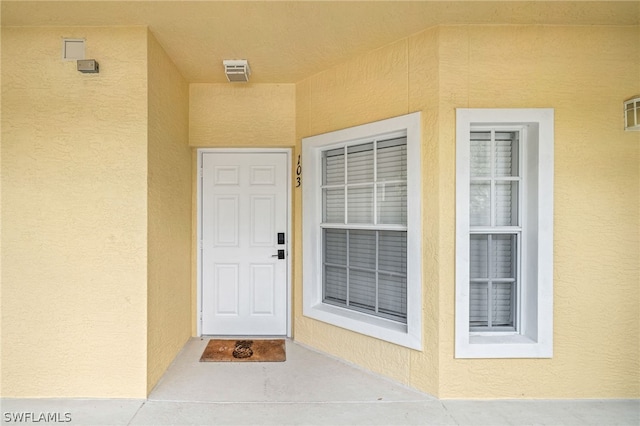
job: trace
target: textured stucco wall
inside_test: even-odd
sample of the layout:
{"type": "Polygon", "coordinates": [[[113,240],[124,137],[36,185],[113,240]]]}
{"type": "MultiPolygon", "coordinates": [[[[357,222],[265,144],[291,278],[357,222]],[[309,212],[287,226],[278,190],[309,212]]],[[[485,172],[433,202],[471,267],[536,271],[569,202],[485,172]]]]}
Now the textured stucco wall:
{"type": "Polygon", "coordinates": [[[175,66],[153,35],[149,32],[148,39],[148,246],[148,291],[147,392],[151,391],[164,372],[191,334],[191,150],[188,144],[188,85],[175,66]]]}
{"type": "Polygon", "coordinates": [[[13,28],[3,27],[2,32],[2,248],[2,367],[3,397],[146,397],[146,388],[147,170],[147,127],[146,28],[13,28]],[[76,63],[61,61],[61,37],[86,38],[86,57],[95,58],[100,62],[100,74],[82,74],[75,70],[76,63]]]}
{"type": "MultiPolygon", "coordinates": [[[[297,152],[301,150],[300,138],[404,114],[410,112],[408,100],[410,91],[408,75],[410,59],[408,40],[404,39],[371,52],[300,82],[297,86],[297,152]]],[[[413,361],[412,350],[304,317],[302,313],[302,260],[300,256],[295,263],[296,278],[295,285],[294,337],[301,342],[412,386],[411,365],[413,361]]],[[[297,204],[295,218],[296,234],[301,236],[302,230],[301,206],[297,204]]],[[[436,389],[430,380],[423,389],[436,394],[436,389]]],[[[425,354],[435,354],[437,346],[425,347],[425,354]]],[[[434,374],[435,369],[422,368],[424,374],[434,374]]],[[[295,190],[296,196],[301,197],[301,188],[295,190]]]]}
{"type": "Polygon", "coordinates": [[[445,275],[440,277],[441,283],[440,348],[440,398],[520,397],[531,398],[607,398],[640,396],[639,340],[640,336],[640,241],[640,133],[623,131],[622,101],[640,92],[640,27],[566,27],[544,26],[496,27],[445,27],[440,30],[440,102],[439,119],[441,155],[440,221],[443,238],[439,241],[445,275]],[[453,319],[454,289],[453,282],[454,212],[455,119],[455,107],[555,107],[554,292],[554,357],[547,360],[456,360],[452,359],[454,324],[453,319]]]}
{"type": "MultiPolygon", "coordinates": [[[[443,398],[607,398],[639,396],[639,265],[639,134],[622,131],[622,101],[640,91],[639,27],[456,26],[434,28],[387,46],[302,81],[297,86],[297,152],[303,137],[419,110],[423,112],[423,213],[424,235],[423,292],[424,350],[419,353],[303,317],[301,306],[301,260],[296,261],[295,337],[300,341],[443,398]],[[454,360],[455,116],[456,107],[552,107],[556,109],[554,352],[553,360],[454,360]]],[[[300,233],[300,204],[296,204],[296,230],[300,233]]]]}
{"type": "Polygon", "coordinates": [[[196,147],[290,147],[294,145],[295,137],[295,84],[268,84],[229,83],[225,84],[190,84],[190,145],[196,147]]]}
{"type": "MultiPolygon", "coordinates": [[[[2,305],[2,233],[2,216],[1,212],[2,200],[2,180],[1,178],[2,174],[2,134],[1,130],[2,126],[2,107],[1,96],[0,99],[0,308],[2,305]]],[[[3,395],[2,366],[2,345],[0,342],[0,395],[3,395]]],[[[0,336],[2,336],[2,316],[0,312],[0,336]]],[[[0,70],[2,69],[2,61],[1,48],[0,51],[0,70]]],[[[0,48],[2,45],[2,32],[0,27],[0,48]]],[[[0,71],[0,88],[2,87],[2,74],[0,71]]],[[[0,6],[0,23],[2,14],[0,6]]]]}

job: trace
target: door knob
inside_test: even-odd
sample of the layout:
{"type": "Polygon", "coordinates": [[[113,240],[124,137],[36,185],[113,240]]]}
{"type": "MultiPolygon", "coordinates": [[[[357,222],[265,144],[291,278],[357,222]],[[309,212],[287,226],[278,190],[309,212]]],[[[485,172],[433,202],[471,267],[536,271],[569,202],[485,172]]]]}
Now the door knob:
{"type": "Polygon", "coordinates": [[[280,259],[285,259],[285,250],[281,249],[282,250],[278,250],[278,253],[271,256],[272,257],[280,259]]]}

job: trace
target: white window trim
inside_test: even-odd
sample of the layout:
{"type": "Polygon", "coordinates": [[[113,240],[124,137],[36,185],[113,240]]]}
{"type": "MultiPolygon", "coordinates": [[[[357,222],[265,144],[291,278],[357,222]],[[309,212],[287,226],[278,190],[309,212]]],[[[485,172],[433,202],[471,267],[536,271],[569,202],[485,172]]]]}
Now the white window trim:
{"type": "Polygon", "coordinates": [[[413,349],[422,350],[422,243],[421,218],[422,214],[421,193],[421,114],[414,113],[302,139],[302,154],[303,164],[302,179],[303,201],[303,314],[308,317],[340,327],[413,349]],[[407,325],[382,318],[323,303],[322,298],[322,250],[321,221],[322,193],[321,189],[322,175],[322,152],[327,149],[398,132],[406,133],[407,143],[407,325]]]}
{"type": "Polygon", "coordinates": [[[553,193],[554,109],[456,109],[456,281],[455,358],[551,358],[553,353],[553,193]],[[536,209],[523,212],[527,217],[524,221],[535,221],[536,235],[528,235],[529,243],[523,248],[522,259],[534,259],[522,272],[521,295],[522,300],[519,311],[519,324],[517,332],[491,332],[481,333],[469,331],[469,232],[470,132],[472,127],[486,125],[526,126],[528,140],[537,139],[536,149],[528,150],[525,168],[537,168],[537,179],[529,180],[523,194],[537,197],[536,209]]]}

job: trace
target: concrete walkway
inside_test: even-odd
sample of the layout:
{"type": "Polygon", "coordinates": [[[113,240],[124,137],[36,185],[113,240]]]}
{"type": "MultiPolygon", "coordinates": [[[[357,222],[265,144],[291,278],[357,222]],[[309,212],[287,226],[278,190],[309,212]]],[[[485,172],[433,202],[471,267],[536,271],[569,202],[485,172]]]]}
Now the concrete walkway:
{"type": "Polygon", "coordinates": [[[287,342],[287,361],[283,363],[199,363],[199,358],[208,340],[195,338],[189,341],[147,400],[111,399],[1,399],[2,424],[42,424],[63,423],[75,425],[377,425],[640,425],[640,400],[605,400],[547,401],[543,400],[483,401],[439,400],[303,347],[293,342],[287,342]],[[47,421],[25,421],[27,416],[39,418],[41,414],[54,417],[47,421]]]}

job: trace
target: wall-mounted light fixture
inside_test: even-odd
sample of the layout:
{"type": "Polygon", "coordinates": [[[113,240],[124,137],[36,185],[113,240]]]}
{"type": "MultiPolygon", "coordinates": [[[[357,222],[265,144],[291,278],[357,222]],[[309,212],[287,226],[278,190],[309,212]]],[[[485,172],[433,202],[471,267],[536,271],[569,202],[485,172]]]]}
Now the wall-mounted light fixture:
{"type": "Polygon", "coordinates": [[[227,78],[229,82],[248,82],[250,71],[249,65],[247,60],[223,60],[223,64],[225,69],[225,73],[227,78]]]}
{"type": "Polygon", "coordinates": [[[640,131],[640,96],[636,96],[624,102],[624,110],[625,130],[630,131],[640,131]]]}
{"type": "Polygon", "coordinates": [[[86,59],[84,60],[78,60],[77,63],[77,70],[83,73],[99,73],[99,66],[98,62],[94,59],[86,59]]]}

